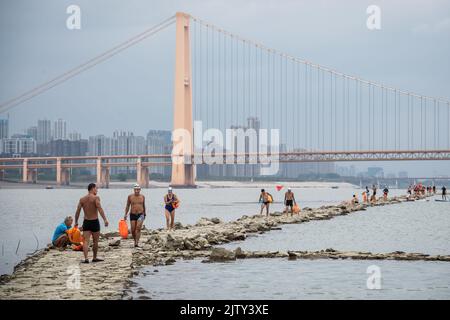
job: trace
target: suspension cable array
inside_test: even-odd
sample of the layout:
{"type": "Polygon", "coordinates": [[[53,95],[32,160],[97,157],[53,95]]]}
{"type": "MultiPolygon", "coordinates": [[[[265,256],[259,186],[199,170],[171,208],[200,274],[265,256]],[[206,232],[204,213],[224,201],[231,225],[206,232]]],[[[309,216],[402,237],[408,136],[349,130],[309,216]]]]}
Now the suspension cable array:
{"type": "Polygon", "coordinates": [[[305,150],[334,151],[357,150],[422,150],[450,148],[449,118],[450,102],[442,98],[431,97],[403,90],[343,73],[324,66],[307,61],[268,47],[262,44],[239,36],[200,19],[190,16],[195,31],[191,40],[195,47],[193,51],[193,86],[199,88],[194,94],[195,119],[203,121],[203,127],[224,130],[230,128],[279,129],[281,144],[280,150],[294,151],[305,150]],[[207,78],[210,72],[220,78],[207,78]],[[206,118],[202,116],[206,112],[210,115],[206,118]]]}

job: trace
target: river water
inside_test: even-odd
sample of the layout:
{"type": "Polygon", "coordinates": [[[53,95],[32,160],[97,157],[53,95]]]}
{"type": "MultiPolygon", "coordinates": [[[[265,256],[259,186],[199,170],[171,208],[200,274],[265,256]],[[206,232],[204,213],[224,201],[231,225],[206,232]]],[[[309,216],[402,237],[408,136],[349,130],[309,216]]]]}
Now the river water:
{"type": "MultiPolygon", "coordinates": [[[[0,239],[1,251],[0,274],[11,273],[14,266],[29,254],[49,243],[55,227],[64,220],[65,215],[74,215],[79,198],[86,194],[85,189],[47,189],[43,187],[28,189],[0,189],[0,239]]],[[[181,201],[181,205],[176,214],[176,220],[184,224],[194,224],[202,217],[219,217],[225,221],[235,220],[245,214],[254,214],[258,212],[259,206],[257,202],[259,195],[259,187],[249,187],[181,189],[175,191],[181,201]]],[[[298,200],[302,207],[317,207],[321,205],[338,203],[343,199],[349,199],[356,190],[343,183],[339,189],[331,189],[328,184],[321,188],[293,188],[298,200]]],[[[99,189],[99,195],[104,209],[110,223],[109,227],[105,229],[102,222],[102,232],[114,231],[118,230],[118,222],[123,217],[126,200],[130,190],[124,189],[99,189]]],[[[152,229],[165,227],[163,200],[166,189],[160,188],[142,189],[145,196],[148,216],[145,222],[146,227],[152,229]]],[[[266,189],[273,194],[277,203],[273,205],[273,209],[278,210],[282,209],[281,201],[283,197],[283,191],[277,192],[273,186],[266,189]]]]}
{"type": "MultiPolygon", "coordinates": [[[[155,299],[221,299],[263,299],[356,298],[367,299],[390,298],[450,298],[450,264],[435,262],[358,261],[289,261],[282,259],[262,259],[216,264],[204,264],[198,260],[178,262],[171,266],[159,267],[156,273],[153,267],[145,268],[134,280],[138,287],[130,294],[137,298],[144,295],[137,290],[143,288],[149,292],[145,295],[155,299]],[[382,280],[381,290],[368,290],[366,284],[368,267],[375,263],[380,269],[382,280]]],[[[434,254],[450,254],[450,208],[448,203],[441,203],[431,200],[374,208],[329,220],[308,222],[303,224],[282,226],[282,230],[249,237],[246,241],[228,244],[223,246],[232,249],[238,246],[246,250],[317,250],[329,248],[378,252],[386,252],[398,250],[434,254]]],[[[11,273],[14,265],[36,249],[44,247],[50,240],[54,228],[67,215],[73,215],[79,198],[85,194],[85,189],[0,189],[0,242],[2,249],[0,273],[11,273]]],[[[175,218],[184,224],[194,224],[202,217],[218,217],[225,221],[234,220],[245,214],[250,215],[258,212],[259,187],[250,187],[182,189],[175,191],[182,201],[175,218]]],[[[358,188],[343,186],[336,190],[326,186],[315,188],[293,188],[301,207],[317,207],[327,204],[335,204],[351,198],[352,194],[362,192],[358,188]]],[[[101,231],[105,232],[117,230],[118,221],[122,218],[128,189],[100,189],[99,195],[111,226],[101,231]]],[[[148,217],[145,223],[148,228],[163,228],[165,223],[162,201],[166,189],[156,188],[142,191],[147,199],[148,217]]],[[[274,210],[282,210],[283,191],[277,192],[271,186],[268,190],[275,196],[274,210]]],[[[391,194],[399,194],[405,191],[393,190],[391,194]]]]}

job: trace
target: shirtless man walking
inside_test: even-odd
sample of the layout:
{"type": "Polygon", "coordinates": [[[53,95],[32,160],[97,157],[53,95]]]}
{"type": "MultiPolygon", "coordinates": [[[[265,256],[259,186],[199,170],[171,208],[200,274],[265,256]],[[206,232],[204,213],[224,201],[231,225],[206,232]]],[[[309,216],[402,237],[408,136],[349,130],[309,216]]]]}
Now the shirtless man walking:
{"type": "Polygon", "coordinates": [[[269,193],[264,190],[266,189],[261,189],[261,191],[259,199],[259,203],[263,202],[262,203],[260,213],[261,216],[263,213],[263,209],[266,208],[266,216],[269,216],[269,208],[270,204],[269,197],[269,193]]]}
{"type": "Polygon", "coordinates": [[[296,206],[296,202],[294,194],[291,190],[291,188],[288,188],[286,193],[285,194],[284,202],[286,207],[285,210],[287,215],[289,215],[289,206],[290,208],[291,215],[293,215],[293,208],[295,204],[296,206]]]}
{"type": "Polygon", "coordinates": [[[78,226],[78,220],[80,215],[81,209],[83,209],[84,215],[84,219],[82,227],[84,241],[83,245],[84,261],[81,263],[89,263],[88,256],[88,252],[91,234],[93,241],[93,257],[92,262],[99,262],[104,260],[97,257],[99,237],[100,233],[100,225],[98,217],[99,212],[104,222],[106,228],[109,223],[101,206],[99,196],[97,196],[97,187],[94,183],[88,184],[88,194],[80,199],[78,205],[75,216],[75,226],[78,226]]]}
{"type": "Polygon", "coordinates": [[[141,233],[141,229],[146,216],[145,200],[144,196],[140,194],[141,188],[138,184],[135,184],[133,189],[134,193],[129,195],[127,201],[125,212],[124,220],[127,220],[128,213],[130,212],[130,217],[131,231],[134,241],[134,246],[139,248],[139,241],[141,233]]]}

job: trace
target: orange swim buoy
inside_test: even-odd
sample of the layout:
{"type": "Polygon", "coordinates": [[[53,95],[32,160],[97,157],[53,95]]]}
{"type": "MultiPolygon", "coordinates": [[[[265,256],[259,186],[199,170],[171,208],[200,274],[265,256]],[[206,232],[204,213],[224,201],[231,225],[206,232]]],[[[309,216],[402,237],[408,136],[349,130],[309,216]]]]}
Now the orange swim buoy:
{"type": "Polygon", "coordinates": [[[127,239],[128,237],[128,226],[126,221],[122,219],[119,223],[119,232],[120,236],[124,239],[127,239]]]}
{"type": "Polygon", "coordinates": [[[74,244],[79,244],[83,242],[83,238],[80,231],[77,227],[70,228],[67,232],[69,239],[70,242],[74,244]]]}
{"type": "Polygon", "coordinates": [[[281,185],[277,185],[276,187],[277,191],[279,191],[284,187],[281,185]]]}
{"type": "Polygon", "coordinates": [[[174,209],[175,207],[175,209],[179,207],[180,203],[180,201],[178,200],[172,203],[173,207],[174,209]]]}
{"type": "Polygon", "coordinates": [[[297,214],[298,213],[302,210],[300,208],[296,203],[293,207],[293,212],[297,214]]]}

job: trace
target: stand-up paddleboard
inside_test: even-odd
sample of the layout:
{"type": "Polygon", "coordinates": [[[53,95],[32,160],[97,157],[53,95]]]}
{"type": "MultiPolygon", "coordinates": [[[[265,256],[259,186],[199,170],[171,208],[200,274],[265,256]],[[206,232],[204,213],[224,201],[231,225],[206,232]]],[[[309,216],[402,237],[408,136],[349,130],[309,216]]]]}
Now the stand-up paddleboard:
{"type": "Polygon", "coordinates": [[[450,200],[436,199],[435,200],[435,201],[440,202],[450,202],[450,200]]]}

